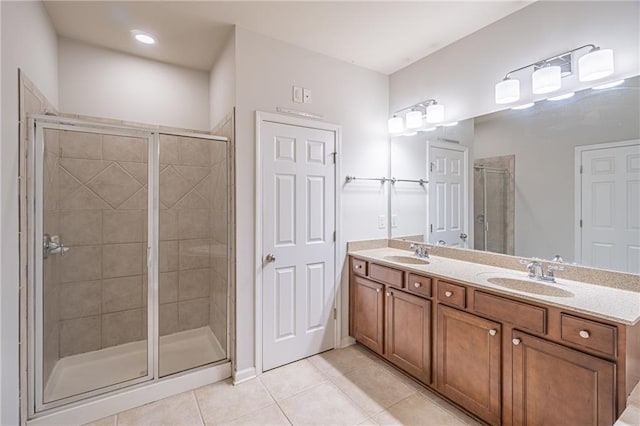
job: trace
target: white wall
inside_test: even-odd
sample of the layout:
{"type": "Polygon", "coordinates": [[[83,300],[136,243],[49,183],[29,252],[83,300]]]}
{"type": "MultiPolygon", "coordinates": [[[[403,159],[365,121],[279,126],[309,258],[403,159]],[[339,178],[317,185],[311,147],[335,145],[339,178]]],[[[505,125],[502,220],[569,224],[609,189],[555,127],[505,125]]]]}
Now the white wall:
{"type": "Polygon", "coordinates": [[[13,425],[18,423],[18,323],[18,279],[18,171],[18,68],[22,69],[31,80],[54,105],[58,105],[58,91],[57,36],[41,2],[4,2],[0,3],[1,11],[1,60],[2,72],[1,89],[2,119],[0,153],[0,203],[1,207],[0,238],[0,351],[1,355],[0,374],[1,410],[0,425],[13,425]]]}
{"type": "MultiPolygon", "coordinates": [[[[385,176],[388,172],[388,143],[386,126],[388,101],[388,80],[387,76],[358,67],[238,28],[236,32],[236,107],[237,243],[237,350],[236,369],[243,370],[254,366],[255,340],[255,304],[261,302],[255,300],[254,288],[255,270],[254,194],[255,190],[255,110],[274,112],[277,106],[297,109],[324,115],[327,121],[342,125],[342,182],[345,175],[370,176],[385,176]],[[292,103],[292,84],[313,89],[313,103],[304,105],[292,103]]],[[[387,238],[387,229],[377,229],[377,216],[387,214],[387,192],[378,185],[360,185],[353,183],[342,188],[342,244],[339,244],[340,258],[345,258],[345,241],[369,238],[387,238]]],[[[343,336],[347,335],[347,306],[343,306],[343,336]]],[[[340,289],[346,303],[347,284],[344,278],[340,289]]]]}
{"type": "MultiPolygon", "coordinates": [[[[579,46],[590,43],[614,49],[616,73],[610,79],[623,78],[639,74],[639,62],[640,2],[563,2],[541,1],[526,7],[395,73],[390,76],[390,112],[427,98],[434,98],[447,107],[446,120],[458,120],[472,117],[503,109],[494,103],[494,86],[508,71],[579,46]]],[[[521,75],[522,99],[530,98],[530,71],[523,71],[521,75]]],[[[579,87],[575,74],[562,80],[566,88],[579,87]]]]}
{"type": "Polygon", "coordinates": [[[218,124],[235,105],[235,74],[236,70],[235,57],[235,29],[233,29],[230,34],[224,46],[215,62],[209,75],[209,112],[210,116],[209,123],[209,128],[212,129],[218,124]]]}
{"type": "Polygon", "coordinates": [[[65,38],[59,38],[59,70],[60,110],[64,112],[107,118],[197,130],[209,130],[209,77],[208,73],[151,60],[92,46],[65,38]]]}

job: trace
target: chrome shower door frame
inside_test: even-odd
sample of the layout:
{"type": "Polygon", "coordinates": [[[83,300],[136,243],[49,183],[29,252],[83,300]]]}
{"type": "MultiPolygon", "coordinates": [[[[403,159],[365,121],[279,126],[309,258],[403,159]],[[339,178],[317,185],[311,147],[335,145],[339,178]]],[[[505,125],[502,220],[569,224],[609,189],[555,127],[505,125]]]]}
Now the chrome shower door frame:
{"type": "Polygon", "coordinates": [[[46,403],[44,402],[43,353],[44,338],[43,327],[44,314],[43,289],[43,249],[42,238],[43,232],[44,198],[43,178],[44,170],[44,129],[61,130],[147,139],[149,156],[148,165],[149,187],[158,189],[159,148],[158,133],[146,130],[84,122],[77,120],[35,115],[29,118],[29,125],[32,130],[28,148],[29,152],[28,165],[29,170],[27,187],[32,195],[28,200],[29,241],[31,245],[28,251],[27,311],[28,333],[28,345],[32,348],[28,352],[27,368],[28,390],[28,414],[30,418],[41,412],[151,380],[158,376],[157,330],[158,266],[158,233],[159,203],[157,190],[148,190],[147,269],[147,375],[46,403]]]}

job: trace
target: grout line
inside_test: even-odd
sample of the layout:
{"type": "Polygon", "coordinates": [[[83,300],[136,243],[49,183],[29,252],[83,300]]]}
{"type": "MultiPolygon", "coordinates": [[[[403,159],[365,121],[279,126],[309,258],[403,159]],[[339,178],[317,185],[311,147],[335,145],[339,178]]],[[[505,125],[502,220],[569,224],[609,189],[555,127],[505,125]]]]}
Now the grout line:
{"type": "MultiPolygon", "coordinates": [[[[290,425],[293,425],[293,421],[289,418],[284,410],[280,405],[279,402],[272,393],[269,389],[262,381],[260,377],[258,375],[257,379],[273,400],[275,404],[283,415],[284,415],[290,425]]],[[[301,393],[300,391],[298,394],[301,393]]],[[[313,387],[309,388],[310,389],[313,387]]]]}
{"type": "Polygon", "coordinates": [[[189,391],[192,393],[193,397],[195,400],[199,415],[202,422],[202,425],[206,425],[203,414],[202,415],[202,410],[201,410],[199,401],[194,390],[189,391]]]}

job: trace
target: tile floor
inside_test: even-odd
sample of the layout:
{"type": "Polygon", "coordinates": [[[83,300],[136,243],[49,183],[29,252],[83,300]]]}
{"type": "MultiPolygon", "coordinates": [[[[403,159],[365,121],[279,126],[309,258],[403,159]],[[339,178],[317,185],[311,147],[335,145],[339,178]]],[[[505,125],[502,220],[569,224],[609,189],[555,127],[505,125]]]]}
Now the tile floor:
{"type": "Polygon", "coordinates": [[[94,422],[90,426],[159,425],[212,425],[216,424],[257,425],[381,425],[479,425],[474,420],[362,348],[355,345],[346,348],[329,351],[267,372],[259,377],[235,386],[228,380],[177,395],[94,422]]]}

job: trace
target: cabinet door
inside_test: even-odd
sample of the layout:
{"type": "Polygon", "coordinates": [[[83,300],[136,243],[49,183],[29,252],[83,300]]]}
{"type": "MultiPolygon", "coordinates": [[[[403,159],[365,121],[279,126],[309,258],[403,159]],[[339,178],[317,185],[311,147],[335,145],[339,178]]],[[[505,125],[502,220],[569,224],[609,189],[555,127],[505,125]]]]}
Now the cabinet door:
{"type": "Polygon", "coordinates": [[[383,354],[383,338],[384,316],[383,312],[384,306],[384,298],[383,285],[358,277],[354,277],[354,295],[355,299],[354,310],[354,335],[355,339],[379,354],[383,354]]]}
{"type": "Polygon", "coordinates": [[[387,288],[386,297],[386,355],[389,360],[401,368],[427,384],[431,383],[431,363],[430,359],[431,345],[431,334],[430,330],[431,324],[431,302],[422,298],[387,288]]]}
{"type": "Polygon", "coordinates": [[[512,344],[513,368],[513,424],[522,425],[612,425],[615,420],[615,364],[554,343],[549,342],[514,330],[512,344]]]}
{"type": "Polygon", "coordinates": [[[437,305],[437,342],[436,387],[441,393],[455,401],[460,405],[491,424],[500,424],[500,407],[501,393],[500,389],[501,371],[501,324],[441,305],[437,305]]]}

